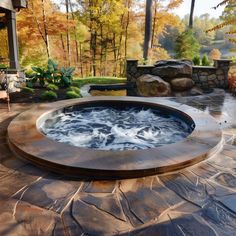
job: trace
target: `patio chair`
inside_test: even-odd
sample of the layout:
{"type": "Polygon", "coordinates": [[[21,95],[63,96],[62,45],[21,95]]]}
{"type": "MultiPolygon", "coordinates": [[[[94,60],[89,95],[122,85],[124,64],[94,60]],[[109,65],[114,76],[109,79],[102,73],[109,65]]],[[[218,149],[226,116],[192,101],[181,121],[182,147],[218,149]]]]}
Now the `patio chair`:
{"type": "Polygon", "coordinates": [[[8,108],[8,111],[10,111],[10,100],[8,86],[8,82],[7,71],[6,73],[3,69],[1,72],[0,70],[0,100],[5,100],[7,104],[8,108]]]}

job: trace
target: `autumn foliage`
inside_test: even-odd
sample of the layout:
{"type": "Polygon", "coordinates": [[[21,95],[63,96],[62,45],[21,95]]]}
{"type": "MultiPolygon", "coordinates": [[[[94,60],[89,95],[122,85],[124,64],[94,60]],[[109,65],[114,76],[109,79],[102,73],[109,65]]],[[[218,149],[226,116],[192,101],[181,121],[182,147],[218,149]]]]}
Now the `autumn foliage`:
{"type": "Polygon", "coordinates": [[[219,60],[221,57],[221,53],[219,49],[216,48],[212,49],[212,50],[209,54],[209,58],[211,61],[215,60],[219,60]]]}
{"type": "MultiPolygon", "coordinates": [[[[99,0],[95,1],[87,0],[75,0],[77,1],[65,0],[57,6],[52,0],[29,0],[27,9],[21,10],[17,18],[21,65],[27,69],[34,65],[42,66],[46,64],[48,58],[56,60],[63,66],[72,66],[76,68],[76,72],[79,76],[98,75],[108,75],[119,76],[125,74],[125,63],[127,58],[135,58],[142,59],[142,53],[144,26],[144,14],[145,4],[137,0],[99,0]],[[58,8],[64,4],[63,10],[58,8]]],[[[159,41],[159,37],[165,33],[168,26],[179,28],[183,31],[184,27],[179,18],[171,12],[183,2],[183,0],[168,0],[164,2],[161,0],[153,1],[152,35],[149,58],[152,60],[165,59],[170,57],[164,49],[160,47],[159,41]]]]}
{"type": "Polygon", "coordinates": [[[235,34],[236,36],[236,7],[235,0],[225,0],[221,2],[214,8],[220,7],[218,6],[226,5],[225,9],[222,16],[223,22],[217,25],[206,31],[206,32],[210,32],[218,30],[225,27],[229,27],[230,30],[226,33],[228,37],[228,40],[233,43],[236,43],[235,34]]]}

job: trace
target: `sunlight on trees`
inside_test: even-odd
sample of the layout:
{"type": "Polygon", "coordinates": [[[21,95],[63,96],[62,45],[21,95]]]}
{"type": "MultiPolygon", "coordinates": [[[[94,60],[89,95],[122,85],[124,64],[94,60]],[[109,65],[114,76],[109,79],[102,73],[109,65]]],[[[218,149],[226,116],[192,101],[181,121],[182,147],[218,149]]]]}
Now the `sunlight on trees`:
{"type": "MultiPolygon", "coordinates": [[[[227,51],[230,43],[224,43],[224,35],[226,34],[231,42],[234,42],[235,26],[235,5],[233,0],[227,0],[223,2],[226,6],[221,18],[222,24],[219,19],[211,18],[208,13],[200,16],[194,16],[194,0],[191,1],[192,5],[188,15],[181,18],[173,14],[173,10],[177,8],[182,4],[183,0],[154,0],[150,1],[150,9],[152,13],[149,22],[151,34],[145,48],[144,46],[145,24],[145,13],[146,1],[132,0],[56,0],[28,0],[28,8],[20,11],[17,17],[17,25],[20,50],[20,61],[23,68],[28,69],[32,66],[42,66],[47,64],[48,58],[58,61],[63,66],[71,66],[76,68],[75,73],[79,76],[125,76],[125,63],[127,58],[134,58],[144,62],[143,55],[152,63],[158,60],[173,58],[184,58],[193,59],[193,57],[207,54],[218,45],[225,45],[220,48],[222,55],[227,51]]],[[[0,58],[8,58],[8,53],[6,35],[6,30],[1,28],[0,33],[1,47],[0,58]]],[[[210,55],[210,59],[218,56],[214,53],[210,55]]]]}

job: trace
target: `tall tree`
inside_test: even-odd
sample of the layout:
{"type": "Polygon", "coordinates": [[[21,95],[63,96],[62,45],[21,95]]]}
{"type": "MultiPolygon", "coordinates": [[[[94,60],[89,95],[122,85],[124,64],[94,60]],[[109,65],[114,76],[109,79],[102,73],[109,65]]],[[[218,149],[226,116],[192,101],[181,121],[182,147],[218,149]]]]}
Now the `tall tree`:
{"type": "Polygon", "coordinates": [[[18,31],[20,47],[21,60],[29,60],[33,61],[33,58],[37,59],[37,64],[42,64],[39,62],[43,61],[46,62],[49,57],[55,58],[58,55],[64,55],[63,50],[59,45],[62,45],[61,40],[61,36],[66,34],[68,25],[68,23],[70,28],[74,26],[74,22],[70,21],[68,22],[65,14],[59,11],[55,6],[50,0],[28,0],[28,8],[21,11],[18,16],[17,20],[18,26],[18,31]],[[28,58],[30,54],[31,59],[28,58]]]}
{"type": "Polygon", "coordinates": [[[175,49],[176,55],[177,58],[186,59],[192,59],[196,56],[199,55],[200,47],[199,43],[198,42],[194,36],[192,30],[189,30],[189,29],[185,31],[182,34],[177,37],[176,41],[176,45],[175,49]]]}
{"type": "Polygon", "coordinates": [[[70,41],[70,37],[69,22],[69,0],[65,0],[66,11],[67,25],[66,40],[67,38],[67,48],[68,62],[69,67],[71,64],[71,54],[70,41]]]}
{"type": "Polygon", "coordinates": [[[152,28],[152,0],[146,0],[146,6],[145,23],[145,29],[144,42],[143,53],[143,57],[145,61],[148,59],[148,52],[150,45],[151,36],[152,28]]]}
{"type": "Polygon", "coordinates": [[[190,17],[189,15],[189,28],[192,29],[193,27],[193,22],[194,12],[195,4],[195,0],[191,0],[190,17]]]}
{"type": "MultiPolygon", "coordinates": [[[[43,24],[43,28],[44,34],[43,31],[41,35],[45,43],[46,47],[47,55],[49,59],[50,57],[50,49],[49,40],[48,27],[46,15],[45,4],[45,0],[41,0],[42,6],[41,4],[42,12],[43,24]]],[[[42,30],[38,24],[39,30],[40,31],[42,30]]],[[[36,20],[37,22],[37,18],[35,18],[36,20]]]]}
{"type": "Polygon", "coordinates": [[[157,47],[160,46],[158,40],[159,36],[161,36],[165,33],[168,26],[179,28],[183,27],[182,26],[181,22],[179,17],[171,13],[171,11],[179,6],[184,1],[182,0],[168,0],[170,1],[164,3],[158,0],[154,0],[153,9],[154,9],[153,20],[152,30],[151,39],[151,47],[152,49],[157,47]]]}

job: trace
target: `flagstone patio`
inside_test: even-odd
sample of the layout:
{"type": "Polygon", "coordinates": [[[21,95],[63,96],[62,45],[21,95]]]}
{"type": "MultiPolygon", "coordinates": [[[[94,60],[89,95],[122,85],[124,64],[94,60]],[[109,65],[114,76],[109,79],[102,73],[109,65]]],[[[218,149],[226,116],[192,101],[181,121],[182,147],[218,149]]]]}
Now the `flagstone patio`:
{"type": "Polygon", "coordinates": [[[236,235],[236,143],[235,139],[236,131],[236,98],[222,91],[218,92],[198,97],[176,98],[170,98],[170,100],[189,105],[202,110],[212,115],[223,129],[224,143],[222,150],[210,158],[200,163],[177,172],[135,179],[104,181],[88,181],[81,179],[74,179],[49,172],[32,165],[18,158],[9,149],[7,142],[7,128],[11,120],[19,113],[30,108],[30,104],[12,104],[12,111],[8,112],[6,104],[0,103],[0,225],[0,235],[86,235],[192,235],[196,236],[227,235],[236,235]]]}

